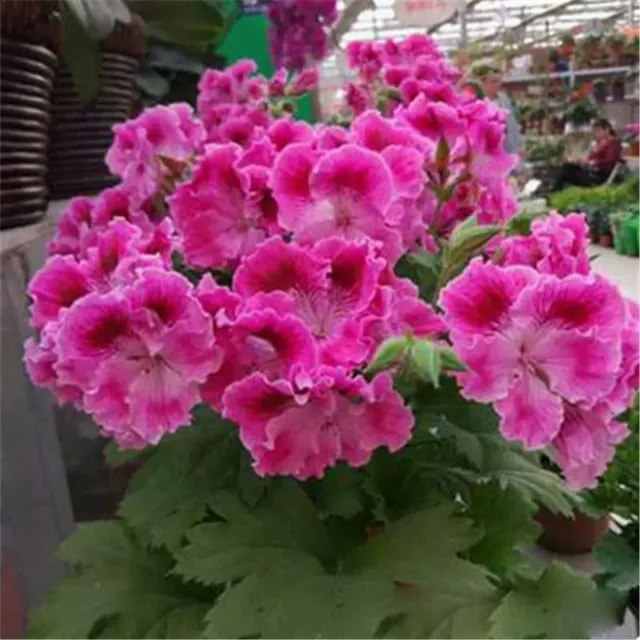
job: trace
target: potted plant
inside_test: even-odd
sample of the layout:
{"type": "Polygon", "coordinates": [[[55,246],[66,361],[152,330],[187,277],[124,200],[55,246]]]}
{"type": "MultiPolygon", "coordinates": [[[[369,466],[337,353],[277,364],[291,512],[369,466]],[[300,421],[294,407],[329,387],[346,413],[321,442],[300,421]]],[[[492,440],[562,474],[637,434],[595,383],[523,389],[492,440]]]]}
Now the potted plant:
{"type": "Polygon", "coordinates": [[[598,108],[587,98],[582,98],[569,106],[564,115],[565,121],[570,126],[569,128],[573,130],[581,130],[587,127],[592,120],[598,115],[598,108]]]}
{"type": "Polygon", "coordinates": [[[571,58],[575,49],[575,39],[571,33],[564,33],[561,38],[561,45],[559,48],[559,54],[566,59],[571,58]]]}
{"type": "Polygon", "coordinates": [[[618,451],[612,465],[605,476],[605,485],[609,490],[599,498],[617,518],[615,530],[610,531],[598,544],[595,549],[596,558],[602,571],[598,577],[600,583],[620,595],[621,605],[619,622],[622,623],[626,609],[630,610],[635,619],[636,633],[640,635],[638,605],[638,567],[640,563],[639,548],[639,525],[638,508],[640,497],[638,491],[638,408],[628,412],[628,423],[631,429],[632,435],[618,451]]]}
{"type": "Polygon", "coordinates": [[[622,64],[629,66],[635,65],[638,63],[640,47],[640,39],[637,35],[632,38],[628,39],[624,50],[622,60],[622,64]]]}
{"type": "Polygon", "coordinates": [[[613,66],[618,65],[623,63],[623,57],[626,46],[626,38],[622,33],[616,32],[612,32],[606,39],[606,43],[611,55],[611,63],[613,66]]]}
{"type": "Polygon", "coordinates": [[[2,5],[0,56],[2,103],[0,107],[0,174],[2,185],[0,189],[0,228],[30,224],[42,218],[46,211],[48,199],[47,178],[47,156],[52,89],[58,61],[53,47],[54,35],[54,5],[46,0],[6,0],[2,5]]]}
{"type": "Polygon", "coordinates": [[[602,103],[606,102],[608,93],[608,86],[606,81],[603,78],[599,78],[594,81],[593,86],[593,94],[595,99],[598,103],[602,103]]]}
{"type": "MultiPolygon", "coordinates": [[[[571,440],[571,418],[587,419],[593,402],[610,398],[606,383],[627,371],[616,356],[627,344],[625,315],[600,319],[591,333],[546,302],[566,292],[565,274],[546,271],[575,258],[588,268],[585,242],[548,243],[548,236],[572,233],[558,214],[534,222],[528,214],[479,222],[473,209],[486,175],[475,175],[477,153],[451,153],[467,140],[465,129],[452,130],[449,142],[422,116],[411,125],[368,111],[354,118],[354,131],[402,131],[404,143],[379,150],[379,135],[357,137],[340,128],[294,122],[280,106],[295,90],[281,74],[270,80],[251,76],[252,61],[240,61],[225,72],[208,72],[198,95],[199,118],[178,107],[153,107],[130,123],[147,153],[143,182],[132,173],[130,141],[117,131],[109,160],[131,205],[151,200],[153,217],[136,208],[132,221],[104,219],[109,194],[71,203],[50,246],[52,254],[29,288],[38,336],[26,344],[25,362],[35,382],[92,413],[107,436],[142,463],[114,520],[92,524],[70,537],[59,554],[71,567],[30,621],[32,637],[342,637],[575,637],[587,635],[607,604],[591,579],[559,563],[541,569],[520,549],[537,538],[532,516],[540,505],[567,514],[581,501],[557,476],[540,467],[534,453],[542,444],[566,453],[563,469],[592,473],[580,459],[582,444],[571,440]],[[426,227],[404,241],[383,217],[408,198],[418,207],[428,191],[440,204],[426,227]],[[201,146],[205,137],[222,138],[229,108],[261,117],[249,140],[201,146]],[[568,350],[571,377],[557,364],[555,337],[585,348],[568,350]],[[170,142],[153,134],[170,109],[184,118],[168,127],[170,142]],[[81,239],[69,232],[78,205],[86,206],[81,239]],[[498,355],[500,376],[483,383],[486,359],[498,355]],[[601,355],[586,378],[580,377],[587,348],[601,355]],[[124,255],[102,251],[114,242],[124,255]],[[317,225],[318,205],[329,218],[317,225]],[[610,336],[610,352],[602,347],[602,335],[610,336]],[[225,90],[234,79],[233,94],[225,101],[225,90]]],[[[593,276],[575,272],[570,281],[577,306],[601,293],[593,276]]],[[[509,163],[499,164],[503,149],[485,149],[492,184],[508,190],[509,163]]],[[[623,305],[621,294],[609,286],[602,304],[623,305]]],[[[424,35],[411,38],[411,47],[434,47],[424,35]]],[[[477,108],[468,117],[488,125],[486,110],[477,108]]],[[[433,65],[439,82],[451,85],[451,77],[433,65]]],[[[570,310],[581,317],[594,305],[570,310]]]]}
{"type": "Polygon", "coordinates": [[[600,229],[599,244],[603,247],[613,247],[613,235],[611,225],[611,221],[609,215],[603,215],[601,222],[600,229]]]}
{"type": "Polygon", "coordinates": [[[613,100],[622,101],[625,97],[625,77],[615,77],[612,81],[612,96],[613,100]]]}

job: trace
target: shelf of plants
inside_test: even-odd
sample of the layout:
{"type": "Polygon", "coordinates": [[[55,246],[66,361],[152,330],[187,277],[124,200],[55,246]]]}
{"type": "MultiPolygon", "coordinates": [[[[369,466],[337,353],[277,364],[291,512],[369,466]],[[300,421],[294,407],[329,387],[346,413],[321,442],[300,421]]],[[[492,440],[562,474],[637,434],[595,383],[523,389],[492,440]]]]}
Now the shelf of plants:
{"type": "MultiPolygon", "coordinates": [[[[75,198],[61,217],[46,262],[29,286],[31,320],[38,335],[25,344],[25,362],[33,382],[91,415],[114,444],[107,455],[113,464],[136,461],[137,471],[115,519],[88,525],[65,542],[59,554],[71,568],[31,619],[31,637],[388,638],[575,638],[614,622],[637,582],[611,568],[597,581],[559,562],[543,568],[521,550],[540,536],[534,517],[540,508],[570,516],[587,506],[581,490],[595,487],[630,432],[638,374],[638,307],[590,268],[583,215],[520,216],[507,178],[515,159],[503,151],[503,122],[493,104],[463,96],[454,88],[458,75],[428,37],[416,35],[401,41],[351,43],[346,51],[357,78],[346,89],[346,102],[331,124],[309,125],[291,118],[296,98],[315,85],[315,71],[260,77],[251,59],[202,74],[195,113],[187,104],[157,106],[118,126],[105,162],[121,182],[93,199],[75,198]],[[543,469],[542,451],[558,466],[543,469]]],[[[300,54],[298,41],[279,43],[278,53],[300,54]]]]}

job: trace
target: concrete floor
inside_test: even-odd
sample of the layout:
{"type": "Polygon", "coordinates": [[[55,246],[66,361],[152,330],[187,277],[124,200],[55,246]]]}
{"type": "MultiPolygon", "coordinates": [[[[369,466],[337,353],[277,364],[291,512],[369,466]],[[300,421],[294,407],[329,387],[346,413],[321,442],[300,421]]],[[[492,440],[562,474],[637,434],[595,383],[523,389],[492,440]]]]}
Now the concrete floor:
{"type": "Polygon", "coordinates": [[[621,290],[624,296],[633,300],[640,301],[640,260],[635,257],[623,256],[619,255],[612,249],[592,245],[589,249],[590,256],[596,256],[592,263],[593,270],[607,277],[615,283],[621,290]]]}

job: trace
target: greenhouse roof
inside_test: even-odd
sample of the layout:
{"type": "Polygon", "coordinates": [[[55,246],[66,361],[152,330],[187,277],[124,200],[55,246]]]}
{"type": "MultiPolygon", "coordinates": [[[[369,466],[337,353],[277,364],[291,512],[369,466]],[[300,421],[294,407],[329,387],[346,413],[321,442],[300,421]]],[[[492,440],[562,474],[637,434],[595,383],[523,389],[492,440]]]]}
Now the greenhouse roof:
{"type": "MultiPolygon", "coordinates": [[[[638,23],[638,0],[466,0],[466,18],[469,47],[480,41],[497,43],[515,41],[525,45],[549,37],[552,41],[565,32],[573,30],[589,31],[604,26],[622,28],[638,23]],[[633,22],[630,18],[630,6],[633,5],[633,22]]],[[[392,37],[396,38],[425,30],[419,27],[407,27],[397,20],[394,6],[399,2],[410,2],[410,0],[375,0],[375,9],[364,10],[344,38],[342,44],[355,40],[369,40],[392,37]]],[[[458,48],[461,43],[461,29],[459,16],[455,15],[453,19],[430,30],[435,39],[442,48],[449,51],[458,48]]],[[[342,7],[350,3],[342,1],[342,7]]],[[[455,0],[450,0],[452,5],[456,4],[455,0]]]]}

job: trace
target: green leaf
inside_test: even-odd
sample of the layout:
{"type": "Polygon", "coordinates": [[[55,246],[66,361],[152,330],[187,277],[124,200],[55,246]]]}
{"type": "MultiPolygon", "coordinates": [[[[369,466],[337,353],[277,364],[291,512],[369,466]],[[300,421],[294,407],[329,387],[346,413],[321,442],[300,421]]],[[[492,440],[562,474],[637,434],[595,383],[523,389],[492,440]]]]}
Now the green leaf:
{"type": "Polygon", "coordinates": [[[72,12],[78,22],[86,33],[94,40],[101,40],[107,37],[114,29],[117,22],[128,24],[131,20],[131,14],[124,0],[63,0],[64,10],[72,12]]]}
{"type": "Polygon", "coordinates": [[[537,218],[546,217],[549,213],[546,211],[534,213],[524,211],[513,217],[508,223],[505,229],[505,233],[508,235],[519,235],[526,236],[530,235],[532,222],[537,218]]]}
{"type": "Polygon", "coordinates": [[[223,420],[211,410],[201,406],[196,413],[192,426],[180,430],[160,443],[152,453],[142,469],[136,474],[120,507],[119,513],[133,529],[147,536],[153,545],[163,545],[171,549],[178,546],[187,528],[201,520],[206,513],[213,492],[223,487],[236,477],[242,458],[248,456],[239,443],[235,426],[223,420]]]}
{"type": "Polygon", "coordinates": [[[70,638],[109,637],[145,637],[155,629],[154,637],[165,637],[157,631],[171,618],[174,635],[166,637],[192,637],[201,633],[206,602],[216,595],[209,591],[203,601],[193,596],[188,588],[166,574],[172,563],[169,555],[147,550],[122,522],[111,521],[88,525],[69,538],[61,548],[61,556],[72,565],[71,572],[60,580],[48,595],[44,603],[32,617],[30,631],[32,637],[70,638]],[[190,612],[188,621],[184,609],[190,612]],[[184,630],[178,628],[177,621],[184,630]]]}
{"type": "Polygon", "coordinates": [[[490,583],[485,569],[460,558],[458,554],[477,541],[481,533],[472,527],[468,520],[452,516],[450,506],[442,506],[416,512],[387,527],[384,533],[353,554],[353,564],[364,563],[364,574],[370,576],[378,575],[391,577],[397,586],[396,593],[399,609],[406,614],[396,625],[392,625],[386,635],[390,637],[459,637],[446,634],[460,628],[465,628],[464,637],[484,637],[490,613],[497,602],[497,591],[490,583]]]}
{"type": "Polygon", "coordinates": [[[485,246],[487,242],[502,230],[498,225],[485,225],[465,226],[459,225],[453,232],[451,236],[450,243],[445,256],[445,260],[448,264],[457,265],[463,262],[485,246]]]}
{"type": "Polygon", "coordinates": [[[450,347],[439,347],[442,367],[447,370],[460,371],[466,371],[467,368],[450,347]]]}
{"type": "Polygon", "coordinates": [[[391,583],[345,575],[328,575],[319,569],[282,563],[262,572],[254,574],[227,590],[208,614],[205,638],[259,637],[268,638],[373,638],[379,624],[393,609],[393,589],[391,583]]]}
{"type": "Polygon", "coordinates": [[[440,353],[436,345],[429,340],[426,339],[417,340],[412,344],[410,354],[412,363],[417,374],[421,377],[430,381],[433,386],[438,387],[441,369],[440,358],[440,353]]]}
{"type": "Polygon", "coordinates": [[[400,337],[392,337],[387,339],[379,346],[366,370],[367,375],[374,375],[402,361],[408,351],[409,345],[409,338],[405,336],[400,337]]]}
{"type": "Polygon", "coordinates": [[[230,492],[217,492],[211,499],[212,508],[226,521],[199,525],[188,531],[188,545],[177,553],[176,572],[191,580],[195,580],[203,584],[217,584],[234,581],[266,568],[290,562],[306,568],[318,566],[331,555],[332,545],[317,512],[302,489],[294,482],[281,481],[271,485],[266,495],[256,509],[250,511],[230,492]]]}
{"type": "Polygon", "coordinates": [[[147,94],[156,98],[160,98],[168,93],[170,88],[170,83],[165,77],[152,68],[149,67],[140,69],[136,77],[136,81],[139,88],[147,94]]]}
{"type": "Polygon", "coordinates": [[[146,56],[146,64],[153,68],[165,70],[185,72],[199,76],[204,70],[205,66],[200,59],[189,55],[179,49],[158,44],[151,44],[148,48],[146,56]]]}
{"type": "Polygon", "coordinates": [[[526,503],[533,507],[544,505],[552,511],[566,515],[571,515],[575,506],[580,505],[580,498],[569,490],[560,477],[553,473],[542,469],[539,464],[530,460],[523,454],[513,449],[506,449],[491,452],[485,468],[486,472],[504,488],[512,487],[526,503]]]}
{"type": "Polygon", "coordinates": [[[534,508],[522,499],[513,488],[500,489],[496,482],[476,486],[472,491],[465,515],[470,517],[476,525],[483,530],[483,537],[469,550],[469,557],[472,561],[484,565],[494,573],[507,580],[513,580],[519,575],[537,575],[538,571],[532,564],[530,557],[521,551],[522,546],[534,545],[539,533],[539,526],[533,520],[534,508]]]}
{"type": "Polygon", "coordinates": [[[318,483],[318,489],[317,503],[320,510],[327,515],[349,518],[358,514],[363,510],[362,482],[362,475],[344,463],[327,471],[322,481],[318,483]]]}
{"type": "Polygon", "coordinates": [[[627,591],[639,585],[638,567],[640,563],[640,559],[638,549],[631,546],[622,536],[610,532],[595,546],[595,556],[601,568],[608,574],[607,585],[618,590],[627,591]]]}
{"type": "Polygon", "coordinates": [[[506,595],[492,616],[491,638],[529,638],[536,637],[559,638],[588,638],[596,623],[605,620],[608,610],[590,578],[571,570],[563,564],[554,563],[543,572],[538,580],[524,580],[512,591],[506,595]]]}
{"type": "Polygon", "coordinates": [[[100,55],[98,43],[88,32],[75,14],[66,3],[61,3],[60,8],[60,45],[62,55],[73,77],[76,88],[82,100],[87,103],[95,98],[99,89],[100,55]]]}
{"type": "Polygon", "coordinates": [[[428,408],[420,411],[417,416],[416,427],[416,433],[412,442],[419,442],[421,432],[428,429],[429,437],[435,437],[439,439],[450,439],[454,441],[457,453],[471,463],[475,469],[483,469],[484,452],[483,454],[484,445],[478,435],[467,428],[459,426],[440,414],[429,411],[428,408]]]}

